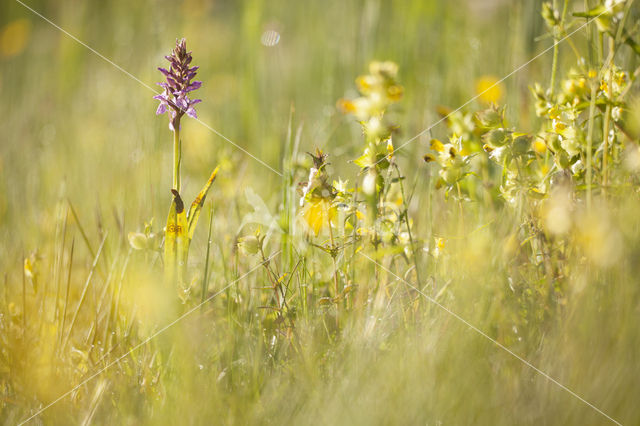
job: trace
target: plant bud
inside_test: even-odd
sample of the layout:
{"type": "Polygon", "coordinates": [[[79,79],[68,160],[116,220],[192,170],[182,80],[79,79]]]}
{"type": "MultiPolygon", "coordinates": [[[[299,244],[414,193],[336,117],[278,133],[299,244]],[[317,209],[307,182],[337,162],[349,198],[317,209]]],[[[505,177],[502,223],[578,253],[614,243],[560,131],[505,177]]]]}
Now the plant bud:
{"type": "Polygon", "coordinates": [[[130,244],[133,249],[138,250],[143,250],[148,248],[148,240],[146,235],[142,233],[136,232],[130,232],[128,235],[128,239],[130,244]]]}
{"type": "Polygon", "coordinates": [[[549,28],[552,28],[558,25],[560,21],[560,17],[558,11],[554,9],[551,3],[545,2],[542,6],[541,14],[546,23],[549,28]]]}
{"type": "Polygon", "coordinates": [[[515,155],[524,155],[530,150],[531,146],[531,141],[532,139],[530,135],[522,135],[514,138],[512,150],[515,155]]]}
{"type": "Polygon", "coordinates": [[[239,238],[237,244],[238,248],[242,254],[247,255],[254,255],[258,253],[260,249],[261,241],[257,236],[253,235],[243,237],[239,238]]]}
{"type": "Polygon", "coordinates": [[[501,112],[493,108],[490,108],[483,111],[476,113],[476,118],[479,124],[483,127],[488,129],[497,127],[501,125],[503,118],[501,112]]]}
{"type": "Polygon", "coordinates": [[[510,137],[504,129],[500,128],[498,129],[493,129],[486,133],[483,137],[484,142],[490,146],[494,148],[503,146],[508,142],[510,137]]]}

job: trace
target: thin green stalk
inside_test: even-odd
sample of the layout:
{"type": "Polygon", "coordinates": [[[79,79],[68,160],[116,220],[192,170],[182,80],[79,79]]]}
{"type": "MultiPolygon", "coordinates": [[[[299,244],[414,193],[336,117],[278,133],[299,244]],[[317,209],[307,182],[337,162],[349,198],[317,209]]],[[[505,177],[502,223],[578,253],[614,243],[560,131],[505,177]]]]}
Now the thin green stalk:
{"type": "Polygon", "coordinates": [[[283,263],[281,268],[287,272],[291,267],[293,257],[291,239],[292,230],[291,223],[293,197],[291,191],[293,184],[293,174],[291,168],[293,158],[291,150],[293,134],[292,127],[294,109],[292,104],[290,111],[289,120],[287,128],[287,135],[284,142],[282,164],[282,181],[283,199],[282,216],[284,233],[281,242],[281,246],[283,254],[281,258],[283,263]]]}
{"type": "Polygon", "coordinates": [[[331,248],[330,254],[332,259],[333,267],[334,289],[336,309],[336,326],[339,327],[339,299],[338,301],[339,294],[339,290],[338,273],[336,259],[336,248],[332,228],[330,213],[326,215],[329,229],[331,248]]]}
{"type": "Polygon", "coordinates": [[[59,305],[58,301],[60,296],[61,279],[64,256],[64,250],[66,242],[66,238],[69,208],[66,209],[62,235],[62,242],[60,246],[59,253],[57,261],[57,271],[55,275],[56,290],[55,305],[54,317],[57,323],[59,320],[59,305]]]}
{"type": "MultiPolygon", "coordinates": [[[[586,28],[587,37],[588,55],[588,65],[589,69],[592,69],[594,65],[593,43],[594,31],[598,31],[596,30],[593,25],[588,25],[586,28]]],[[[589,0],[584,0],[584,10],[590,10],[589,0]]],[[[590,23],[591,18],[587,18],[587,23],[590,23]]]]}
{"type": "MultiPolygon", "coordinates": [[[[553,95],[555,92],[555,84],[557,69],[559,46],[558,42],[559,36],[560,31],[559,26],[554,26],[553,30],[554,34],[554,42],[552,62],[551,78],[550,83],[551,94],[553,95]]],[[[555,12],[557,5],[557,0],[553,0],[553,9],[555,12]]]]}
{"type": "Polygon", "coordinates": [[[7,273],[5,273],[4,278],[4,305],[7,306],[8,306],[8,283],[8,277],[7,273]]]}
{"type": "Polygon", "coordinates": [[[213,217],[213,206],[211,203],[210,214],[209,228],[208,232],[207,247],[205,259],[205,266],[203,279],[202,283],[201,302],[203,305],[205,300],[208,287],[208,278],[209,262],[211,242],[211,238],[213,217]]]}
{"type": "MultiPolygon", "coordinates": [[[[608,143],[611,118],[611,103],[607,103],[605,111],[603,129],[603,149],[602,172],[602,180],[603,192],[605,192],[608,184],[608,154],[609,148],[608,143]]],[[[610,69],[608,85],[610,97],[613,98],[613,61],[610,62],[609,69],[610,69]]],[[[615,43],[614,39],[610,37],[609,40],[609,52],[610,58],[613,58],[615,54],[615,43]]]]}
{"type": "Polygon", "coordinates": [[[458,198],[458,202],[459,210],[460,214],[458,224],[459,229],[458,230],[458,236],[461,237],[463,236],[465,231],[464,216],[464,210],[462,200],[462,194],[460,185],[459,180],[456,184],[458,198]]]}
{"type": "Polygon", "coordinates": [[[422,284],[419,270],[419,266],[417,252],[412,233],[410,225],[409,216],[409,208],[406,200],[403,182],[398,165],[394,163],[397,174],[401,192],[404,211],[404,218],[410,243],[413,256],[414,265],[416,273],[417,283],[422,284]]]}
{"type": "Polygon", "coordinates": [[[592,197],[592,190],[591,186],[592,182],[592,150],[595,112],[596,88],[596,84],[592,84],[588,123],[587,140],[587,153],[586,176],[587,195],[586,199],[587,209],[590,210],[592,197]]]}
{"type": "MultiPolygon", "coordinates": [[[[550,86],[552,94],[556,93],[555,92],[555,87],[557,71],[558,60],[559,52],[559,41],[564,32],[564,24],[568,7],[569,0],[564,0],[563,10],[561,16],[560,22],[557,28],[554,28],[554,43],[552,69],[550,86]]],[[[554,0],[553,8],[556,9],[556,0],[554,0]]]]}
{"type": "Polygon", "coordinates": [[[97,265],[99,260],[107,238],[107,234],[106,233],[99,247],[90,270],[81,294],[80,299],[77,306],[73,316],[65,339],[62,344],[61,350],[63,350],[71,335],[80,310],[83,304],[86,297],[87,291],[91,282],[92,277],[97,265]]]}
{"type": "Polygon", "coordinates": [[[88,335],[85,343],[89,346],[87,353],[91,354],[96,347],[102,346],[101,350],[104,351],[106,348],[106,340],[98,341],[99,335],[100,318],[104,316],[104,327],[105,331],[102,335],[106,334],[106,330],[109,323],[109,314],[111,303],[111,301],[109,301],[106,315],[101,315],[102,308],[107,297],[108,290],[112,287],[113,277],[119,258],[119,251],[112,262],[112,266],[109,268],[108,275],[106,279],[101,293],[97,299],[96,304],[95,313],[93,321],[93,335],[91,344],[89,345],[89,337],[88,335]]]}
{"type": "Polygon", "coordinates": [[[70,208],[72,214],[80,232],[83,239],[88,249],[91,256],[91,257],[95,257],[95,252],[92,247],[89,241],[84,229],[79,220],[79,218],[72,203],[71,202],[69,198],[68,200],[68,204],[70,208]]]}
{"type": "Polygon", "coordinates": [[[303,314],[306,320],[308,320],[309,316],[307,301],[307,281],[305,278],[306,270],[307,272],[306,265],[306,257],[303,256],[301,260],[302,264],[302,272],[298,272],[298,281],[301,297],[303,314]]]}
{"type": "Polygon", "coordinates": [[[174,145],[173,168],[173,188],[177,190],[179,194],[181,190],[180,172],[181,158],[180,124],[180,120],[176,118],[174,125],[174,145]]]}
{"type": "Polygon", "coordinates": [[[125,259],[121,272],[117,289],[115,295],[114,294],[115,300],[115,304],[113,312],[113,316],[114,326],[117,326],[117,322],[119,317],[120,302],[122,293],[122,287],[124,282],[125,276],[131,256],[132,249],[130,248],[125,259]]]}
{"type": "MultiPolygon", "coordinates": [[[[357,270],[355,266],[355,258],[358,248],[357,239],[358,235],[357,232],[359,223],[359,219],[357,214],[358,210],[358,189],[357,179],[354,179],[356,183],[354,191],[353,200],[354,211],[353,216],[352,241],[352,250],[350,262],[350,272],[351,270],[350,281],[351,285],[354,285],[356,281],[356,274],[357,270]]],[[[347,299],[347,307],[349,307],[349,303],[350,301],[352,308],[354,304],[352,297],[351,300],[347,299]]]]}
{"type": "Polygon", "coordinates": [[[24,267],[24,261],[25,257],[23,252],[22,260],[23,264],[21,270],[22,268],[22,290],[23,308],[22,317],[23,335],[23,339],[26,332],[26,275],[24,267]]]}
{"type": "Polygon", "coordinates": [[[64,333],[64,329],[66,320],[67,311],[69,300],[69,296],[71,280],[71,276],[73,264],[73,260],[75,243],[75,236],[72,240],[69,258],[69,264],[67,276],[67,283],[65,295],[65,300],[62,314],[61,319],[61,324],[59,330],[59,340],[58,345],[61,346],[64,333]]]}
{"type": "Polygon", "coordinates": [[[271,285],[271,289],[273,290],[276,303],[276,310],[280,315],[280,298],[278,292],[277,285],[278,277],[274,274],[269,265],[269,262],[262,246],[260,243],[259,251],[261,259],[261,264],[264,268],[267,274],[267,277],[271,285]]]}

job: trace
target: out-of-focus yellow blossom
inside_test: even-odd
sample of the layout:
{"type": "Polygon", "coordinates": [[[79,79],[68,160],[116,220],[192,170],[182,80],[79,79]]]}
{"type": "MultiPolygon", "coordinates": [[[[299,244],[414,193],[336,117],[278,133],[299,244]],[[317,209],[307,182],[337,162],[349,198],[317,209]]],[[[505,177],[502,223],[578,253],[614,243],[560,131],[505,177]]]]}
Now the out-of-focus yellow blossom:
{"type": "Polygon", "coordinates": [[[434,247],[432,253],[432,255],[436,258],[437,258],[443,255],[444,253],[446,243],[444,238],[440,237],[434,237],[434,247]]]}
{"type": "Polygon", "coordinates": [[[504,91],[503,86],[500,80],[494,76],[490,75],[485,75],[476,80],[475,89],[479,100],[488,104],[497,104],[502,99],[504,91]]]}
{"type": "Polygon", "coordinates": [[[596,265],[602,267],[607,267],[615,264],[619,259],[623,245],[623,240],[621,234],[611,222],[608,213],[603,209],[598,209],[591,212],[587,212],[578,217],[575,228],[577,232],[576,243],[582,248],[589,259],[596,265]]]}
{"type": "Polygon", "coordinates": [[[26,19],[22,18],[11,22],[2,29],[0,33],[0,56],[6,58],[15,56],[21,53],[26,47],[31,35],[31,23],[26,19]]]}
{"type": "MultiPolygon", "coordinates": [[[[302,222],[317,236],[325,226],[329,226],[336,214],[336,208],[333,202],[336,197],[339,193],[328,181],[328,175],[326,171],[327,161],[327,155],[323,153],[320,149],[316,149],[315,154],[308,154],[312,157],[313,165],[310,170],[308,181],[300,184],[301,199],[300,201],[302,222]]],[[[346,183],[338,185],[346,187],[346,183]]]]}
{"type": "Polygon", "coordinates": [[[333,206],[331,201],[320,198],[314,198],[305,204],[302,211],[302,216],[306,224],[314,233],[317,236],[323,228],[329,225],[330,221],[333,221],[336,215],[336,208],[333,206]]]}
{"type": "Polygon", "coordinates": [[[376,145],[388,139],[395,126],[386,120],[385,113],[389,106],[399,101],[403,96],[404,88],[396,82],[398,67],[394,62],[376,62],[371,63],[369,67],[369,74],[360,76],[356,79],[356,85],[361,96],[352,100],[341,99],[338,103],[338,107],[345,113],[354,115],[361,123],[368,143],[376,145]]]}
{"type": "MultiPolygon", "coordinates": [[[[562,90],[559,96],[558,100],[561,104],[570,103],[574,105],[579,103],[590,93],[589,82],[588,78],[573,69],[569,71],[569,77],[565,79],[561,82],[561,86],[562,90]]],[[[559,113],[559,108],[555,104],[554,109],[559,113]]],[[[596,77],[592,76],[588,77],[592,79],[596,77]]]]}
{"type": "Polygon", "coordinates": [[[545,153],[547,149],[546,144],[542,141],[538,139],[536,139],[533,144],[534,151],[539,154],[543,154],[545,153]]]}
{"type": "Polygon", "coordinates": [[[629,79],[628,75],[625,71],[621,71],[618,67],[614,66],[607,70],[604,74],[600,84],[600,90],[610,99],[618,97],[628,84],[629,79]]]}
{"type": "Polygon", "coordinates": [[[423,158],[425,162],[437,162],[441,168],[439,172],[443,184],[449,187],[454,185],[469,174],[470,155],[462,149],[462,139],[454,134],[450,139],[450,143],[444,144],[435,138],[431,142],[431,150],[434,152],[426,154],[423,158]]]}

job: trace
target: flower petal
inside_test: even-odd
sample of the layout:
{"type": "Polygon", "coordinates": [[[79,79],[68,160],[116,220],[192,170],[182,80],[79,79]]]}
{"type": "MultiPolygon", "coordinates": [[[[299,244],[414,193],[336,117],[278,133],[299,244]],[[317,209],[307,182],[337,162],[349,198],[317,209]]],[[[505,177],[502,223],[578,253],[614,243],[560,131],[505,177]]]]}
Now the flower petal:
{"type": "Polygon", "coordinates": [[[158,115],[164,114],[166,112],[167,108],[167,104],[163,102],[161,102],[158,106],[156,113],[158,115]]]}
{"type": "Polygon", "coordinates": [[[189,104],[186,98],[182,97],[178,97],[175,101],[176,105],[181,109],[186,110],[189,106],[189,104]]]}
{"type": "Polygon", "coordinates": [[[202,85],[202,82],[200,81],[195,81],[190,84],[183,90],[186,92],[188,92],[199,89],[202,85]]]}
{"type": "Polygon", "coordinates": [[[178,87],[178,83],[171,77],[167,77],[167,81],[172,88],[176,88],[178,87]]]}

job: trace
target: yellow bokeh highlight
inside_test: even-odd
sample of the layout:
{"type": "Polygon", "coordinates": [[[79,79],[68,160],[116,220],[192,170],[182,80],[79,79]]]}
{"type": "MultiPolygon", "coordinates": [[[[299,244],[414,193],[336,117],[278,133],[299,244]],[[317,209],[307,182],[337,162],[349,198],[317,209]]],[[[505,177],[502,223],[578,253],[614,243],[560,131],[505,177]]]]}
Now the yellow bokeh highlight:
{"type": "Polygon", "coordinates": [[[496,76],[485,75],[476,80],[475,90],[479,100],[488,104],[497,104],[503,96],[504,92],[503,85],[496,76]]]}
{"type": "Polygon", "coordinates": [[[11,22],[4,27],[0,33],[0,57],[7,58],[15,56],[21,53],[25,48],[29,40],[31,32],[31,23],[26,19],[22,18],[11,22]]]}

